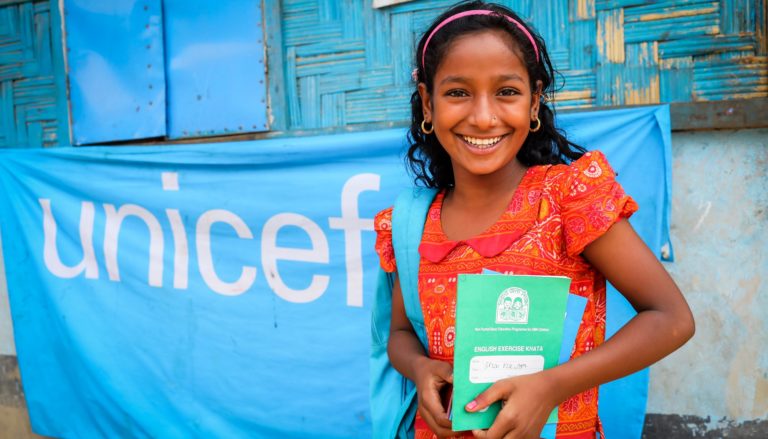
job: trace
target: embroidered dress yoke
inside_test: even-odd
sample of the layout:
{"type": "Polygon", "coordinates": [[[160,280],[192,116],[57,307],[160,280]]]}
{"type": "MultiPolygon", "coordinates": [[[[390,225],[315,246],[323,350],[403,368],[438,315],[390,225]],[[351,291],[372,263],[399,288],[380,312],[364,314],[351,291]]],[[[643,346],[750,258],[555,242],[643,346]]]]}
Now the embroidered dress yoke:
{"type": "MultiPolygon", "coordinates": [[[[570,293],[586,297],[588,301],[571,358],[578,357],[603,342],[605,337],[606,286],[604,277],[580,256],[585,247],[603,234],[616,222],[631,215],[639,208],[615,180],[615,174],[602,153],[593,150],[569,165],[547,165],[530,167],[526,172],[505,212],[488,230],[473,238],[461,241],[451,241],[443,233],[440,220],[444,191],[437,194],[429,209],[419,250],[420,256],[418,291],[428,337],[428,354],[431,358],[453,363],[455,331],[456,283],[457,274],[479,273],[485,268],[506,274],[567,276],[572,279],[570,293]]],[[[560,405],[557,438],[593,438],[599,429],[597,406],[597,387],[570,397],[560,405]]],[[[382,268],[390,273],[396,271],[391,229],[392,208],[379,212],[374,221],[377,234],[376,246],[382,268]]],[[[416,417],[416,438],[430,438],[434,436],[424,421],[416,417]]]]}

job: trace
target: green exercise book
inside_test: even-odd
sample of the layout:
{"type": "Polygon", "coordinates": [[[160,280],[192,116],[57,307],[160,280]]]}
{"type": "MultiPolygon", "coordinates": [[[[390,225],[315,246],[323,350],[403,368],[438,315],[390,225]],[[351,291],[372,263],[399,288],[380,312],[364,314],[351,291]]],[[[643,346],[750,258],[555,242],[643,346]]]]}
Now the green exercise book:
{"type": "MultiPolygon", "coordinates": [[[[501,407],[498,401],[483,412],[469,413],[463,408],[481,392],[500,379],[534,373],[557,365],[560,354],[568,293],[571,280],[567,277],[482,274],[458,275],[456,315],[456,334],[454,354],[454,378],[451,416],[453,431],[460,431],[487,428],[491,426],[501,407]]],[[[557,408],[548,419],[548,423],[557,422],[557,408]]]]}

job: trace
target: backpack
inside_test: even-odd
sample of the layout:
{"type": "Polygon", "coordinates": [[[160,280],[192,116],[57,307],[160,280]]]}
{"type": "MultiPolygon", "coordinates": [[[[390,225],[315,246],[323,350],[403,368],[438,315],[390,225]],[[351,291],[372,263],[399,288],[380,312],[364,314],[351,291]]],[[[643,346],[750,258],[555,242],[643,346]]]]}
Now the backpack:
{"type": "MultiPolygon", "coordinates": [[[[372,345],[370,361],[372,432],[372,438],[412,438],[414,433],[414,420],[417,408],[416,389],[414,384],[395,370],[389,361],[387,353],[392,303],[391,299],[394,273],[386,273],[380,267],[371,319],[372,345]]],[[[393,246],[398,267],[398,274],[406,312],[423,347],[427,350],[427,337],[417,289],[419,262],[418,246],[421,241],[426,216],[437,190],[429,188],[412,188],[401,193],[395,201],[392,217],[393,246]]]]}

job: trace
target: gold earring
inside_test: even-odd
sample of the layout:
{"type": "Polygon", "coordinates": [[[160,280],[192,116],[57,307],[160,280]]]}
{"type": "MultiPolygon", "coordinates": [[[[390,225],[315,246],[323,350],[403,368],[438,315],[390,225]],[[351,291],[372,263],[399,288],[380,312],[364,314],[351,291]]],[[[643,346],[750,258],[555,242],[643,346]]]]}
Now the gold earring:
{"type": "Polygon", "coordinates": [[[428,131],[425,126],[426,120],[423,120],[421,124],[421,131],[426,135],[432,134],[434,131],[434,127],[431,123],[430,129],[428,131]]]}
{"type": "Polygon", "coordinates": [[[534,132],[534,133],[540,130],[541,126],[541,122],[537,114],[536,116],[536,120],[537,124],[535,128],[531,128],[530,131],[530,132],[534,132]]]}

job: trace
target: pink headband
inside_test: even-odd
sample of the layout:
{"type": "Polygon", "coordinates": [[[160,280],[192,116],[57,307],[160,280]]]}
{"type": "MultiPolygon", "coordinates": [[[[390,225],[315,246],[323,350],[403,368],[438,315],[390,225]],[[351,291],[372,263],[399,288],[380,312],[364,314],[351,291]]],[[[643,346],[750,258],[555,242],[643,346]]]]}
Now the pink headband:
{"type": "Polygon", "coordinates": [[[449,17],[444,20],[437,26],[433,30],[428,37],[424,45],[422,53],[422,68],[425,68],[424,63],[424,59],[427,48],[432,38],[436,33],[436,32],[449,23],[463,17],[477,15],[498,15],[502,16],[515,25],[525,34],[533,46],[536,56],[536,61],[539,62],[539,52],[535,40],[528,30],[518,21],[506,15],[502,15],[494,11],[488,10],[468,10],[449,17]]]}

